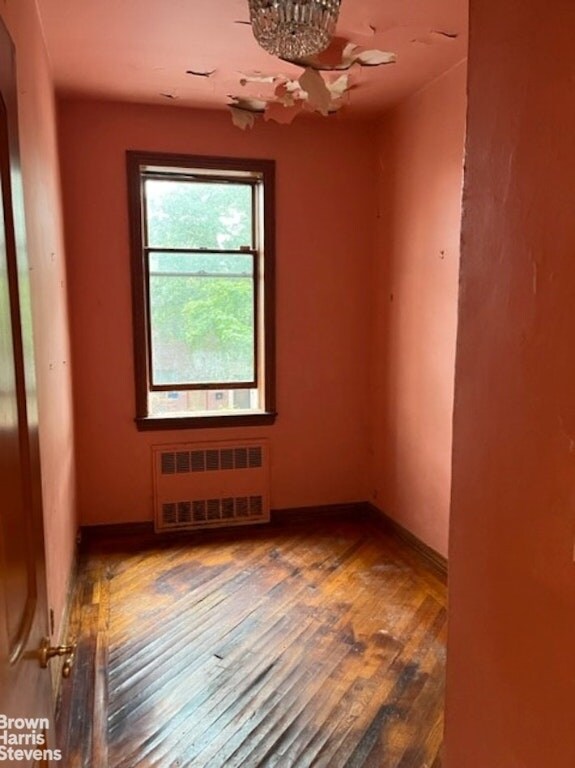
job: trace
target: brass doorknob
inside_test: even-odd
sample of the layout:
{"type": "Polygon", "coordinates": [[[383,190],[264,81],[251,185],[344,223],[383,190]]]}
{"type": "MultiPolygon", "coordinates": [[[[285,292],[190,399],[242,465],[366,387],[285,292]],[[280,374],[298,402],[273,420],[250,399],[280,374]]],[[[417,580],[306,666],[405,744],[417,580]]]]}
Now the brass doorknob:
{"type": "Polygon", "coordinates": [[[66,645],[51,646],[48,637],[44,637],[41,642],[38,655],[41,668],[47,668],[50,659],[59,656],[66,656],[62,668],[62,675],[67,678],[69,675],[74,662],[76,647],[76,641],[66,645]]]}

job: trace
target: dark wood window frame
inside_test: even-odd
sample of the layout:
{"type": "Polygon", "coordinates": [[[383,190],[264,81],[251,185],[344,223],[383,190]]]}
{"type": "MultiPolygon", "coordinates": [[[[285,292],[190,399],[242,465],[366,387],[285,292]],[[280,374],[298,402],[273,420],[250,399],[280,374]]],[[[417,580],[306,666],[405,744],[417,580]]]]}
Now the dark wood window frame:
{"type": "Polygon", "coordinates": [[[130,150],[126,152],[131,252],[133,329],[136,405],[136,426],[141,431],[218,427],[257,426],[274,423],[276,417],[275,402],[275,162],[271,160],[218,157],[135,151],[130,150]],[[251,172],[261,175],[264,190],[263,209],[264,253],[258,255],[260,262],[258,270],[263,267],[263,306],[259,306],[256,322],[264,336],[259,342],[264,362],[262,367],[265,410],[237,413],[164,416],[148,414],[148,395],[154,388],[151,381],[149,299],[147,258],[143,228],[142,174],[148,168],[211,170],[222,173],[251,172]]]}

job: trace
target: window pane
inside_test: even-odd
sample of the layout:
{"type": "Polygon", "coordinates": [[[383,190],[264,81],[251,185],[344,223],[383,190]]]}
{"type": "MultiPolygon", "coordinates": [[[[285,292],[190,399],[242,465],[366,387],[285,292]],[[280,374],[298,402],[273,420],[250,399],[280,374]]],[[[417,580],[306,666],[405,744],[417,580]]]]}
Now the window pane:
{"type": "Polygon", "coordinates": [[[152,376],[154,385],[250,382],[255,381],[254,336],[254,290],[252,258],[249,254],[227,257],[210,254],[152,254],[150,256],[150,305],[152,336],[152,376]]]}
{"type": "Polygon", "coordinates": [[[245,389],[235,390],[198,390],[162,392],[157,391],[149,393],[149,400],[148,405],[150,414],[156,416],[184,416],[188,414],[211,414],[218,415],[224,412],[239,413],[252,411],[260,409],[259,392],[255,389],[245,389]]]}
{"type": "Polygon", "coordinates": [[[167,248],[204,248],[222,250],[239,250],[242,246],[251,248],[253,244],[252,221],[252,185],[245,184],[197,182],[145,179],[145,191],[148,246],[167,248]]]}

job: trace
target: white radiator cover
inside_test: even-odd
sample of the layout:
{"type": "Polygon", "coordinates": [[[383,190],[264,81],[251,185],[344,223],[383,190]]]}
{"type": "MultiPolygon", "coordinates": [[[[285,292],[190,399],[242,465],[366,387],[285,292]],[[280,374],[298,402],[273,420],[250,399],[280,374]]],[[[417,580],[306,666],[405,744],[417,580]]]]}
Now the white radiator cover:
{"type": "Polygon", "coordinates": [[[270,522],[270,506],[269,445],[266,439],[194,443],[184,443],[152,446],[154,506],[155,531],[159,532],[169,530],[189,530],[243,525],[270,522]]]}

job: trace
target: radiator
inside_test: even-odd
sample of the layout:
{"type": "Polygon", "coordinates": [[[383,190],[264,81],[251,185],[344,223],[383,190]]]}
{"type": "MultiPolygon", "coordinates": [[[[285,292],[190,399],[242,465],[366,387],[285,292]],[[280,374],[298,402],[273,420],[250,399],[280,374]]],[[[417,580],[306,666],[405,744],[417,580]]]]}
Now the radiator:
{"type": "Polygon", "coordinates": [[[155,528],[157,532],[169,530],[188,530],[243,525],[268,522],[270,518],[269,465],[269,442],[261,440],[162,445],[152,446],[155,528]]]}

